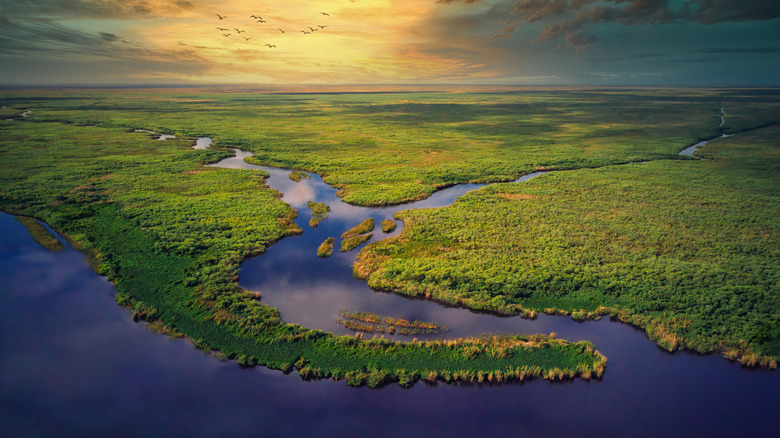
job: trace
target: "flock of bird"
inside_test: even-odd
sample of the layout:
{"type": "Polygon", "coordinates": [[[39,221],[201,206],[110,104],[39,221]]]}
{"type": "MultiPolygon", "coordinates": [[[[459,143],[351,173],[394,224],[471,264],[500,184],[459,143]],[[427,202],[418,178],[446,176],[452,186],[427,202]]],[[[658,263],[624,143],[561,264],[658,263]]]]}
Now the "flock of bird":
{"type": "MultiPolygon", "coordinates": [[[[307,26],[308,30],[299,30],[305,35],[311,34],[314,32],[325,29],[329,25],[321,25],[317,24],[316,28],[307,26]]],[[[232,30],[234,30],[236,35],[249,42],[253,37],[247,37],[240,35],[248,31],[233,27],[232,30]]],[[[230,37],[234,33],[230,33],[232,28],[215,27],[221,32],[224,37],[230,37]]],[[[252,14],[248,17],[255,20],[256,24],[268,22],[260,16],[252,14]]],[[[220,21],[229,18],[220,14],[216,14],[220,21]]],[[[269,48],[276,48],[275,44],[266,43],[265,45],[269,48]]],[[[287,31],[281,28],[276,28],[284,35],[287,31]]],[[[321,15],[326,16],[330,16],[327,12],[320,12],[321,15]]]]}

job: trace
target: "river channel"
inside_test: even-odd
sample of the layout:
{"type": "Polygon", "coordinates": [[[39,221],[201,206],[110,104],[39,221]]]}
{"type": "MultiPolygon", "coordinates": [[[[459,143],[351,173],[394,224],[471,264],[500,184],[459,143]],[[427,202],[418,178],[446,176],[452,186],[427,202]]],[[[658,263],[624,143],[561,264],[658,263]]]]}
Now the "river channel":
{"type": "MultiPolygon", "coordinates": [[[[55,254],[38,247],[14,217],[0,213],[0,274],[5,281],[0,300],[0,420],[5,436],[371,436],[577,436],[587,434],[631,437],[751,434],[772,434],[780,425],[776,412],[780,402],[780,380],[775,372],[747,369],[716,355],[703,356],[687,352],[668,353],[650,342],[641,330],[607,319],[577,323],[570,318],[541,315],[536,320],[488,315],[370,290],[363,281],[352,278],[351,265],[358,250],[319,259],[315,249],[327,237],[335,237],[369,216],[379,221],[402,209],[439,207],[480,186],[462,185],[443,190],[418,203],[382,208],[353,207],[342,202],[316,174],[297,183],[289,179],[289,170],[252,166],[242,160],[249,153],[238,151],[238,156],[219,162],[219,167],[259,168],[272,174],[267,183],[284,194],[283,200],[299,210],[297,222],[304,234],[283,239],[262,256],[245,261],[240,272],[240,286],[263,292],[263,302],[280,309],[284,320],[343,334],[348,331],[334,322],[339,309],[370,311],[401,318],[433,320],[450,326],[446,338],[490,332],[556,333],[569,340],[589,339],[610,359],[602,380],[549,382],[538,379],[521,384],[492,385],[418,385],[406,390],[394,385],[378,390],[348,387],[343,381],[302,381],[296,372],[289,375],[261,368],[241,369],[233,362],[221,362],[194,349],[187,341],[170,339],[133,322],[129,312],[115,304],[113,285],[90,270],[79,253],[70,247],[55,254]],[[308,200],[328,203],[332,213],[316,228],[308,227],[308,200]]],[[[195,146],[208,147],[209,140],[200,138],[195,146]]],[[[377,228],[374,239],[388,237],[377,228]]]]}

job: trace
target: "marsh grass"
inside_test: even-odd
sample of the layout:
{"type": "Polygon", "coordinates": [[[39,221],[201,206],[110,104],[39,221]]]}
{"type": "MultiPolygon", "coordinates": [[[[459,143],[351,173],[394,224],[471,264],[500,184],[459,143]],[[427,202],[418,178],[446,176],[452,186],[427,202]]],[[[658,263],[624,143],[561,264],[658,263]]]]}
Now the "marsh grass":
{"type": "Polygon", "coordinates": [[[391,233],[395,230],[397,226],[395,222],[391,220],[387,219],[380,221],[383,233],[391,233]]]}
{"type": "Polygon", "coordinates": [[[51,251],[58,251],[64,249],[63,243],[54,236],[40,223],[33,218],[21,216],[16,216],[16,220],[25,226],[32,238],[42,247],[51,251]]]}
{"type": "Polygon", "coordinates": [[[645,330],[649,338],[667,350],[689,349],[704,353],[720,351],[748,365],[771,367],[780,355],[780,311],[777,305],[780,239],[780,150],[777,143],[780,127],[776,125],[733,137],[711,141],[700,153],[707,161],[661,161],[568,172],[554,172],[521,184],[495,184],[464,196],[447,208],[405,211],[398,215],[406,224],[400,236],[371,244],[359,254],[354,273],[373,287],[499,313],[537,311],[594,320],[606,314],[645,330]]]}
{"type": "Polygon", "coordinates": [[[447,326],[438,324],[430,321],[410,321],[400,318],[395,318],[387,316],[383,316],[370,312],[356,312],[350,313],[343,309],[339,311],[340,318],[335,321],[351,330],[372,333],[378,333],[399,334],[407,336],[443,333],[449,330],[447,326]]]}
{"type": "Polygon", "coordinates": [[[321,221],[325,219],[330,211],[330,207],[327,204],[310,201],[306,204],[312,211],[312,216],[308,224],[312,227],[316,227],[321,221]]]}
{"type": "Polygon", "coordinates": [[[335,238],[329,237],[318,247],[317,252],[318,257],[325,258],[329,257],[333,254],[335,238]]]}

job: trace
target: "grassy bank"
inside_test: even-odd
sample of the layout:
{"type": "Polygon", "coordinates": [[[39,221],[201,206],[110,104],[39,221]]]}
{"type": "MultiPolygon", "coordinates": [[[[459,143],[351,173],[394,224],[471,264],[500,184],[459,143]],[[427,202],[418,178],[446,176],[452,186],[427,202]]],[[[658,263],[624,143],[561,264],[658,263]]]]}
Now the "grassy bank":
{"type": "Polygon", "coordinates": [[[31,217],[17,216],[16,220],[26,227],[32,238],[40,245],[44,248],[53,251],[58,251],[64,248],[64,245],[54,236],[40,223],[31,217]]]}

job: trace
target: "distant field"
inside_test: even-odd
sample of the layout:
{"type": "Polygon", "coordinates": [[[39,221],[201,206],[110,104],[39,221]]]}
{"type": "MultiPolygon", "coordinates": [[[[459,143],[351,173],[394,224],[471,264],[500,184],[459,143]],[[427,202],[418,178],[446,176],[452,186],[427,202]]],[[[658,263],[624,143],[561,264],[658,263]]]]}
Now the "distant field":
{"type": "Polygon", "coordinates": [[[236,147],[255,152],[254,163],[314,171],[324,176],[326,182],[342,189],[345,202],[361,205],[377,205],[422,199],[441,186],[472,181],[491,182],[512,180],[537,168],[567,169],[665,158],[678,159],[677,152],[686,145],[717,133],[721,101],[740,106],[744,118],[733,129],[743,129],[778,101],[755,95],[754,91],[662,90],[527,90],[520,92],[490,93],[303,94],[287,95],[197,90],[74,90],[66,92],[4,92],[3,105],[34,109],[36,121],[62,121],[82,125],[97,125],[133,129],[140,128],[186,136],[214,136],[217,146],[236,147]]]}

